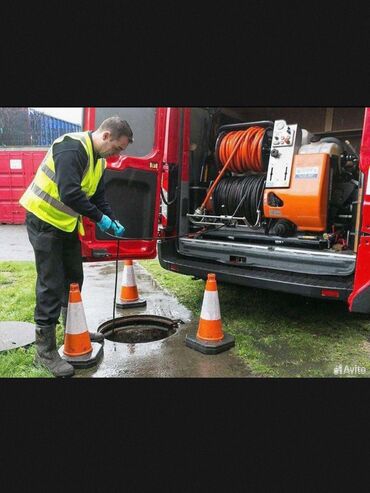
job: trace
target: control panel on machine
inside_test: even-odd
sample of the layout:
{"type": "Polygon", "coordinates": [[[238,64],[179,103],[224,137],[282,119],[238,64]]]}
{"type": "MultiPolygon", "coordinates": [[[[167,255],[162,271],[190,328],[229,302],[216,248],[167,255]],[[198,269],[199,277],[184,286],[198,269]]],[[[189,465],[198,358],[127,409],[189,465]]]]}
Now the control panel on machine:
{"type": "Polygon", "coordinates": [[[277,120],[274,125],[271,150],[270,154],[266,185],[267,188],[280,188],[289,187],[294,155],[296,155],[301,144],[301,130],[299,129],[297,124],[289,125],[283,120],[277,120]]]}

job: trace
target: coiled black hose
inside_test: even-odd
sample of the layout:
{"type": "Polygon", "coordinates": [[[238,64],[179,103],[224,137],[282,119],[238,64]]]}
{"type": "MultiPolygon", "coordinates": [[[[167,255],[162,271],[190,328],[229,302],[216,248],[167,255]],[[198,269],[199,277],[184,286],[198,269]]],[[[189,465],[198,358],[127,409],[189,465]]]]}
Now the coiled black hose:
{"type": "Polygon", "coordinates": [[[246,176],[240,177],[235,176],[222,179],[213,192],[213,203],[216,216],[217,215],[241,216],[246,218],[249,224],[255,225],[260,217],[258,211],[261,213],[263,195],[266,178],[266,173],[261,174],[251,174],[246,176]]]}

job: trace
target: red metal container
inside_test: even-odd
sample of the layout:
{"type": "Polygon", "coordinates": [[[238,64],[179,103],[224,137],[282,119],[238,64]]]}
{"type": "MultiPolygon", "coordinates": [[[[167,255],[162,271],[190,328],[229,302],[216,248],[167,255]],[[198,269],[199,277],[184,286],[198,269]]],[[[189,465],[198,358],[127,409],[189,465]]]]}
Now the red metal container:
{"type": "Polygon", "coordinates": [[[18,202],[25,190],[31,182],[48,149],[43,147],[33,148],[6,148],[6,150],[0,150],[0,223],[5,224],[24,224],[26,211],[18,202]]]}

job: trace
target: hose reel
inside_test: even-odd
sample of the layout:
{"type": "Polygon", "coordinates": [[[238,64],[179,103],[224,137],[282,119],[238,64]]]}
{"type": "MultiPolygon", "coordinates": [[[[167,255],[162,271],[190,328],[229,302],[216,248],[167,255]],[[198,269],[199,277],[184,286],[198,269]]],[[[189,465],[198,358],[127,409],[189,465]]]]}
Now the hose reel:
{"type": "Polygon", "coordinates": [[[210,188],[202,204],[191,217],[201,216],[203,221],[210,212],[223,221],[233,220],[237,215],[243,219],[243,223],[253,227],[259,224],[261,218],[262,202],[265,181],[271,147],[273,122],[269,121],[263,121],[231,125],[225,125],[220,127],[216,141],[215,152],[216,162],[221,169],[220,173],[210,188]],[[228,176],[224,177],[227,172],[228,176]]]}
{"type": "Polygon", "coordinates": [[[262,203],[264,187],[267,175],[259,173],[260,174],[252,174],[242,177],[236,176],[225,178],[219,182],[213,193],[213,201],[214,211],[216,215],[235,216],[237,214],[245,218],[250,226],[257,226],[261,218],[262,203]]]}

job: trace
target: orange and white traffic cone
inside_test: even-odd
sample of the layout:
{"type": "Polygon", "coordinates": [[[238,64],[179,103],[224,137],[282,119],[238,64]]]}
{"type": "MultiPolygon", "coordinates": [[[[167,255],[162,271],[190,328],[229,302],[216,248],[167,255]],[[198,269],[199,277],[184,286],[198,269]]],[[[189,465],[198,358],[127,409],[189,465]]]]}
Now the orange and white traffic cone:
{"type": "Polygon", "coordinates": [[[218,294],[216,278],[215,274],[209,273],[206,284],[202,307],[198,329],[196,336],[186,336],[186,345],[191,348],[206,354],[217,354],[229,349],[235,345],[235,338],[223,332],[218,294]]]}
{"type": "Polygon", "coordinates": [[[124,260],[124,266],[121,285],[119,301],[116,303],[116,307],[121,309],[126,308],[134,308],[138,307],[145,306],[147,302],[143,299],[139,297],[138,289],[137,288],[134,269],[132,260],[124,260]]]}
{"type": "Polygon", "coordinates": [[[96,342],[92,343],[90,337],[87,325],[86,318],[82,301],[79,285],[74,283],[70,285],[69,299],[64,340],[64,344],[59,350],[60,356],[75,367],[80,368],[88,368],[95,365],[103,354],[103,349],[102,345],[96,342]]]}

